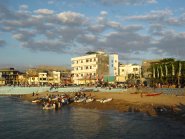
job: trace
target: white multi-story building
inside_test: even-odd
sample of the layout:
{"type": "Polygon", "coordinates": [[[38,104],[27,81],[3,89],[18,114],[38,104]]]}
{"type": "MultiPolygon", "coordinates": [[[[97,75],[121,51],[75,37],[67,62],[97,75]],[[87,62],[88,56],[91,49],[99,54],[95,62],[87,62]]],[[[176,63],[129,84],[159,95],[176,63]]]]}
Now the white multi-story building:
{"type": "Polygon", "coordinates": [[[141,76],[141,66],[139,65],[133,64],[129,64],[125,65],[123,64],[119,66],[119,74],[118,79],[117,77],[118,82],[124,82],[128,80],[129,79],[139,79],[141,76]]]}
{"type": "Polygon", "coordinates": [[[94,52],[83,56],[77,57],[71,59],[72,63],[72,69],[73,79],[73,83],[78,84],[83,84],[94,83],[99,79],[103,80],[103,76],[108,74],[109,72],[109,67],[108,59],[109,59],[108,55],[103,52],[99,51],[98,52],[94,52]]]}

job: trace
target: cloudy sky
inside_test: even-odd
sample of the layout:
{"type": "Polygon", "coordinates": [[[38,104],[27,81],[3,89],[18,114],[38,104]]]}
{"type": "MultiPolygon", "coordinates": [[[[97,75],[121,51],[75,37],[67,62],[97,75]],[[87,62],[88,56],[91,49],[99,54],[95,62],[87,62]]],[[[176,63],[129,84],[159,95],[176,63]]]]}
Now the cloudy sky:
{"type": "Polygon", "coordinates": [[[90,51],[104,50],[108,53],[112,53],[114,52],[119,54],[119,60],[123,63],[140,63],[145,59],[154,59],[172,57],[183,60],[185,59],[185,0],[0,0],[0,66],[5,65],[22,65],[26,66],[45,65],[58,65],[70,67],[72,57],[78,56],[90,51]]]}

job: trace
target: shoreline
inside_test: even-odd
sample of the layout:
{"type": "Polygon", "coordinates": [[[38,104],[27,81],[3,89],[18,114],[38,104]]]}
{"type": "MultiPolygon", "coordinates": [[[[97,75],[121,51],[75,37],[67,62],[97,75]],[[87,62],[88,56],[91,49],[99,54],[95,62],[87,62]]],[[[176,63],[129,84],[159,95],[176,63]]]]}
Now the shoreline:
{"type": "MultiPolygon", "coordinates": [[[[118,93],[96,92],[85,92],[86,96],[91,96],[96,99],[108,98],[112,98],[113,100],[109,102],[105,103],[101,103],[96,101],[94,101],[90,103],[83,103],[85,102],[79,103],[72,103],[69,105],[76,107],[80,107],[89,109],[108,110],[113,110],[121,112],[143,112],[149,115],[150,116],[163,116],[182,121],[184,124],[185,122],[185,96],[166,95],[162,94],[161,94],[157,96],[145,96],[145,94],[139,94],[141,93],[136,94],[132,94],[125,92],[118,93]]],[[[21,99],[23,100],[30,101],[30,102],[34,99],[38,97],[43,97],[47,95],[47,94],[56,95],[65,94],[61,92],[43,92],[38,94],[38,96],[32,96],[32,94],[29,94],[21,95],[21,99]]],[[[71,98],[76,93],[65,93],[68,94],[71,98]]]]}

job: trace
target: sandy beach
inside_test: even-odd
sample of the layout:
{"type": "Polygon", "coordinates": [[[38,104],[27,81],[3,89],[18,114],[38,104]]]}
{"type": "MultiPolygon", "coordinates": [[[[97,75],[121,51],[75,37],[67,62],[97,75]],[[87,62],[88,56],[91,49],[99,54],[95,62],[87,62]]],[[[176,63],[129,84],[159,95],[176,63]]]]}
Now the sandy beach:
{"type": "MultiPolygon", "coordinates": [[[[110,102],[102,104],[102,103],[94,101],[95,102],[87,103],[71,103],[70,105],[74,106],[75,107],[81,107],[90,109],[109,110],[113,110],[123,112],[144,112],[152,116],[163,115],[171,118],[178,119],[184,122],[185,124],[185,96],[166,95],[164,94],[159,95],[155,96],[145,96],[145,94],[135,93],[137,94],[132,94],[125,92],[118,93],[94,92],[85,92],[86,96],[91,96],[95,98],[95,99],[104,98],[112,98],[114,99],[110,102]]],[[[38,96],[32,96],[32,94],[27,94],[20,97],[24,100],[31,101],[36,98],[46,96],[47,94],[51,94],[55,95],[60,94],[64,94],[61,92],[51,92],[53,93],[46,92],[42,92],[44,93],[39,93],[38,96]]],[[[74,93],[66,93],[69,94],[72,98],[74,95],[74,93]]]]}

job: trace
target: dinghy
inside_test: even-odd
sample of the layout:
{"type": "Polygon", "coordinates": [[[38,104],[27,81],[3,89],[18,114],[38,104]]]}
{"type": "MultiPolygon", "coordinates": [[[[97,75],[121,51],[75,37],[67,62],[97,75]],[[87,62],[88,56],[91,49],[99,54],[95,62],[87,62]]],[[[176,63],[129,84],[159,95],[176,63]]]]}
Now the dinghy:
{"type": "Polygon", "coordinates": [[[87,100],[86,98],[86,103],[88,103],[94,101],[94,99],[92,98],[88,98],[87,100]]]}
{"type": "Polygon", "coordinates": [[[99,102],[101,103],[106,103],[112,101],[112,98],[106,98],[108,99],[103,99],[103,100],[99,102]]]}
{"type": "Polygon", "coordinates": [[[95,100],[101,103],[104,103],[112,101],[112,98],[109,98],[105,99],[97,99],[95,100]]]}

